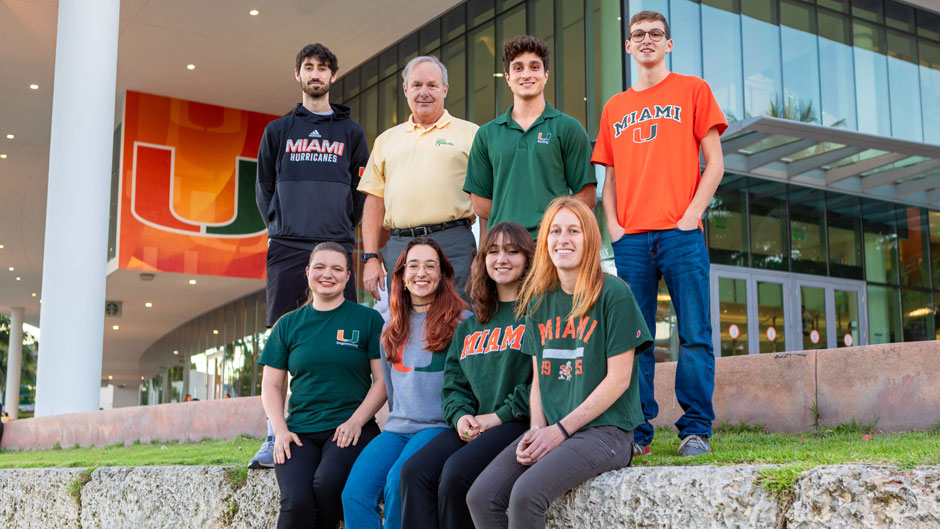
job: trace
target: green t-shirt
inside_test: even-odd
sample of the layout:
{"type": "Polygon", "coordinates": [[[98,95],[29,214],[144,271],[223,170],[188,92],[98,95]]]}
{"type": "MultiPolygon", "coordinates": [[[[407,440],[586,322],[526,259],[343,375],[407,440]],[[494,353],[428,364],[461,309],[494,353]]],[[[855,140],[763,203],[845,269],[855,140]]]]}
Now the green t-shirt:
{"type": "Polygon", "coordinates": [[[596,184],[595,170],[590,161],[592,149],[587,133],[578,121],[556,109],[546,102],[545,110],[525,132],[511,117],[512,106],[502,115],[481,127],[474,139],[469,156],[464,191],[492,200],[492,209],[487,223],[491,226],[504,221],[514,221],[528,229],[535,238],[545,208],[553,198],[579,192],[586,184],[596,184]]]}
{"type": "Polygon", "coordinates": [[[473,316],[463,321],[456,331],[446,355],[442,401],[445,419],[450,427],[456,427],[457,419],[466,414],[476,415],[495,413],[503,423],[528,417],[528,401],[532,372],[531,359],[520,353],[526,328],[523,321],[513,314],[513,302],[499,302],[497,311],[488,323],[482,324],[473,316]]]}
{"type": "MultiPolygon", "coordinates": [[[[652,342],[652,337],[631,291],[625,282],[616,277],[605,275],[602,291],[597,301],[584,317],[565,320],[572,307],[573,297],[559,288],[545,293],[539,306],[526,317],[527,332],[523,341],[523,353],[536,356],[539,367],[539,386],[542,405],[548,424],[553,424],[566,416],[585,400],[607,375],[607,358],[635,349],[641,350],[652,342]]],[[[628,389],[608,409],[582,428],[611,425],[627,431],[632,430],[644,421],[640,404],[637,356],[634,356],[631,380],[628,389]]]]}
{"type": "Polygon", "coordinates": [[[341,306],[329,311],[318,311],[308,305],[283,316],[273,328],[259,360],[260,364],[286,370],[292,375],[287,424],[289,430],[295,433],[310,433],[331,430],[348,420],[361,403],[372,385],[370,359],[379,359],[379,341],[384,321],[377,311],[346,300],[341,306]]]}

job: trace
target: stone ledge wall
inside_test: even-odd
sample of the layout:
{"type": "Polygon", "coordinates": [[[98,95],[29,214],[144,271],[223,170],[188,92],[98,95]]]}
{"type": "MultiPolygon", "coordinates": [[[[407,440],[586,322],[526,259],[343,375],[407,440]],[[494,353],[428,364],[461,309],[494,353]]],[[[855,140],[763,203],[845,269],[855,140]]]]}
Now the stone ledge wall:
{"type": "MultiPolygon", "coordinates": [[[[662,467],[630,468],[601,475],[563,496],[553,504],[548,514],[549,528],[658,528],[662,527],[780,529],[879,527],[913,529],[940,527],[940,467],[922,467],[908,471],[882,466],[845,465],[817,467],[804,473],[795,484],[790,501],[777,499],[758,484],[759,466],[723,467],[662,467]]],[[[278,492],[273,471],[250,471],[243,482],[230,467],[111,467],[83,474],[82,469],[0,470],[0,528],[108,528],[112,527],[245,528],[274,527],[277,514],[278,492]]]]}

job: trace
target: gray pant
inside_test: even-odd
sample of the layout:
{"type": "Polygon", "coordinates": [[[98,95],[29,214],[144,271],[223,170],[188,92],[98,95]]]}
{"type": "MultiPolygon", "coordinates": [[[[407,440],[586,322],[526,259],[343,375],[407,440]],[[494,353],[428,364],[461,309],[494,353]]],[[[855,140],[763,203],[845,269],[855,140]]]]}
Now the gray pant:
{"type": "Polygon", "coordinates": [[[473,522],[478,529],[505,528],[522,529],[545,528],[545,515],[552,501],[587,480],[608,471],[629,466],[632,458],[632,433],[613,426],[602,426],[587,429],[574,434],[532,466],[524,466],[517,462],[515,452],[521,436],[500,453],[474,482],[467,495],[467,502],[473,522]]]}
{"type": "MultiPolygon", "coordinates": [[[[455,278],[454,285],[458,293],[464,300],[469,300],[464,290],[470,273],[471,262],[476,253],[476,242],[470,227],[458,226],[433,233],[428,236],[439,244],[455,270],[455,278]]],[[[387,288],[386,292],[390,292],[391,281],[395,265],[402,251],[412,237],[396,236],[391,236],[382,251],[383,262],[387,273],[387,288]]]]}

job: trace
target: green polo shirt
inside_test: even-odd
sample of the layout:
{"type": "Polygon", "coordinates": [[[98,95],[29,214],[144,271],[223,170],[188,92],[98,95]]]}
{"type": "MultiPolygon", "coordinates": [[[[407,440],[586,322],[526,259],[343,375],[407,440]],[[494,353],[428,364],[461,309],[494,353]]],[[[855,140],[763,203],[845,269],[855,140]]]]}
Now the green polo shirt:
{"type": "Polygon", "coordinates": [[[578,121],[556,109],[547,102],[545,109],[527,130],[523,130],[511,117],[512,106],[502,115],[481,127],[477,133],[470,151],[464,191],[492,200],[492,208],[487,224],[491,226],[504,221],[517,222],[529,230],[533,237],[537,236],[538,225],[546,207],[553,198],[579,192],[586,184],[596,184],[595,172],[590,160],[592,149],[586,132],[578,121]]]}

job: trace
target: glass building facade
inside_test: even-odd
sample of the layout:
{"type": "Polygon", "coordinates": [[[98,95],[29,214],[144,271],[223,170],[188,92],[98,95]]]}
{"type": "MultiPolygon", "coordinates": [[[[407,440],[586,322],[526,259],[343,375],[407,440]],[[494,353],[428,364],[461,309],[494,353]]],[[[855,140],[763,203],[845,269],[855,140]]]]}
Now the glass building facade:
{"type": "MultiPolygon", "coordinates": [[[[402,67],[417,55],[437,55],[448,68],[450,87],[445,105],[452,115],[482,124],[501,114],[512,101],[501,63],[501,42],[518,34],[529,33],[547,41],[551,51],[550,76],[545,95],[554,106],[579,120],[593,139],[597,134],[599,118],[606,99],[630,86],[637,72],[622,48],[630,14],[653,9],[668,17],[675,48],[666,58],[669,70],[705,78],[730,123],[761,115],[940,146],[940,15],[890,0],[468,0],[422,26],[339,78],[331,91],[333,101],[349,106],[372,144],[379,133],[407,119],[410,113],[402,91],[402,67]]],[[[919,340],[940,339],[940,211],[858,192],[838,192],[745,174],[727,173],[705,215],[705,234],[712,262],[712,320],[716,353],[723,356],[919,340]]],[[[196,399],[259,394],[261,374],[255,363],[265,337],[263,291],[206,314],[165,337],[147,352],[172,361],[173,350],[189,359],[188,389],[196,399]]],[[[661,362],[677,358],[676,318],[665,286],[661,284],[656,326],[656,356],[661,362]]],[[[142,385],[142,402],[176,401],[184,386],[183,366],[177,365],[142,385]]],[[[791,156],[788,162],[844,146],[834,144],[791,156]]],[[[608,272],[613,270],[609,240],[603,252],[608,272]]],[[[852,161],[879,155],[869,149],[852,161]]],[[[768,144],[749,147],[753,151],[774,147],[768,144]]]]}

